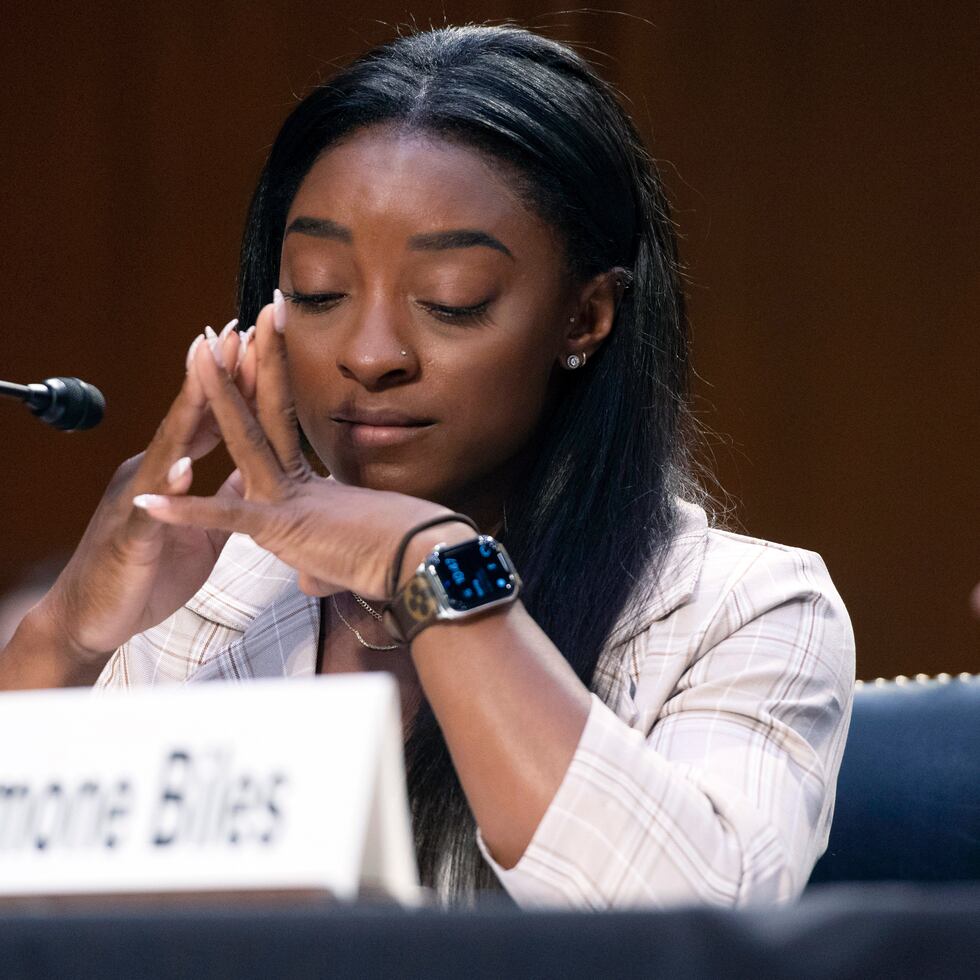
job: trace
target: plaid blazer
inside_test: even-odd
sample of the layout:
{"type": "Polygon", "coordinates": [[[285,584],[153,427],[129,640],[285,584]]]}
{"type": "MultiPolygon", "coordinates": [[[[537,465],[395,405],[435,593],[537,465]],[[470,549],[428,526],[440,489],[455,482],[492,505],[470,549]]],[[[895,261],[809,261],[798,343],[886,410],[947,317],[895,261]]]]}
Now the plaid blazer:
{"type": "MultiPolygon", "coordinates": [[[[850,713],[854,677],[854,637],[846,610],[818,554],[709,527],[702,509],[681,501],[679,525],[661,572],[641,607],[628,610],[606,645],[595,675],[590,713],[567,773],[522,858],[512,869],[500,868],[477,834],[478,846],[517,904],[600,908],[699,902],[730,906],[789,900],[799,894],[827,842],[838,775],[850,713]]],[[[295,571],[242,535],[231,537],[206,585],[168,620],[127,642],[112,656],[97,684],[101,687],[312,675],[315,669],[320,603],[297,589],[295,571]]]]}

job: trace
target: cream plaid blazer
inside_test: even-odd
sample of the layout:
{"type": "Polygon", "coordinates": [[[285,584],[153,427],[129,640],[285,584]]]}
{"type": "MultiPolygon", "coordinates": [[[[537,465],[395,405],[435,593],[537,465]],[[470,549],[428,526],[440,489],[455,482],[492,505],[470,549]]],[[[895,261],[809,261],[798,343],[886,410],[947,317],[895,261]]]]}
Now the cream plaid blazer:
{"type": "MultiPolygon", "coordinates": [[[[660,576],[644,608],[626,614],[607,645],[595,675],[591,711],[568,772],[521,860],[510,870],[496,864],[478,835],[478,844],[507,891],[519,904],[600,908],[699,902],[730,906],[788,900],[799,894],[827,841],[839,768],[849,719],[854,677],[854,640],[847,612],[818,554],[710,528],[701,508],[681,502],[681,521],[660,576]]],[[[98,682],[98,687],[313,675],[319,624],[319,602],[299,591],[294,571],[244,536],[230,538],[210,579],[186,605],[162,624],[131,639],[113,655],[98,682]]]]}

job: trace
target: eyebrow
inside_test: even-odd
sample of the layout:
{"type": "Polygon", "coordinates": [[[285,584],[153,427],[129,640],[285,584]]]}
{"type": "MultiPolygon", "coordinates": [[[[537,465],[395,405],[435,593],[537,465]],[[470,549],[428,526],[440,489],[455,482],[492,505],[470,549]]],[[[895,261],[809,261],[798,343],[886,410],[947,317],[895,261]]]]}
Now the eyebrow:
{"type": "Polygon", "coordinates": [[[354,238],[350,230],[331,220],[309,217],[298,217],[290,223],[284,235],[288,235],[293,232],[319,238],[335,239],[350,244],[354,238]]]}
{"type": "MultiPolygon", "coordinates": [[[[454,229],[444,231],[414,235],[408,239],[409,248],[418,251],[438,251],[482,246],[494,249],[513,259],[513,254],[504,244],[492,235],[477,229],[454,229]]],[[[353,234],[349,229],[329,219],[300,216],[293,220],[286,230],[286,236],[293,232],[319,238],[332,239],[348,244],[353,243],[353,234]]]]}
{"type": "Polygon", "coordinates": [[[499,251],[513,259],[511,251],[501,242],[496,238],[482,231],[473,229],[455,229],[439,232],[415,235],[409,239],[409,247],[414,250],[445,250],[481,246],[488,247],[499,251]]]}

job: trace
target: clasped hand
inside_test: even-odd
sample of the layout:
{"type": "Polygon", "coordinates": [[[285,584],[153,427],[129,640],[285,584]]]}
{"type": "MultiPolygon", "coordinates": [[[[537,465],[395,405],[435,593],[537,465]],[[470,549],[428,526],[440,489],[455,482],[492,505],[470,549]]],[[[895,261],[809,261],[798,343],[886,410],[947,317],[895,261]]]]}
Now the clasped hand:
{"type": "Polygon", "coordinates": [[[302,451],[287,366],[284,336],[275,320],[286,313],[270,304],[261,311],[247,357],[254,357],[254,405],[245,395],[224,365],[221,346],[199,342],[189,359],[188,371],[195,374],[227,448],[237,468],[230,480],[239,492],[208,496],[138,494],[133,503],[161,523],[225,532],[242,532],[299,572],[299,588],[311,595],[325,595],[346,589],[377,599],[386,597],[388,568],[401,538],[413,525],[450,512],[438,504],[398,493],[348,486],[315,473],[302,451]]]}

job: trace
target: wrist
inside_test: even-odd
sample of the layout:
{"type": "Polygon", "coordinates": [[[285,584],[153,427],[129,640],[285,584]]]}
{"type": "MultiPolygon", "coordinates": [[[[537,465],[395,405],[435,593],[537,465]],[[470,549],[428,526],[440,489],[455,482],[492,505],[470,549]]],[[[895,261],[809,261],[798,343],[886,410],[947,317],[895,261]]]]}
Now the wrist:
{"type": "Polygon", "coordinates": [[[0,689],[33,689],[90,685],[98,678],[104,663],[95,662],[78,649],[71,639],[59,625],[58,619],[43,601],[25,615],[3,653],[0,665],[0,689]]]}
{"type": "Polygon", "coordinates": [[[439,544],[456,545],[475,538],[478,534],[472,528],[462,522],[451,522],[426,529],[413,536],[406,550],[397,586],[399,590],[412,578],[418,567],[439,544]]]}
{"type": "Polygon", "coordinates": [[[450,515],[445,524],[436,529],[423,527],[409,532],[411,537],[399,550],[400,558],[408,559],[401,569],[392,597],[382,610],[384,626],[398,642],[409,643],[421,632],[432,626],[470,618],[512,604],[519,595],[521,581],[504,547],[491,536],[474,534],[475,529],[464,516],[450,515]]]}
{"type": "Polygon", "coordinates": [[[393,601],[402,585],[410,579],[412,571],[432,548],[433,534],[436,544],[445,539],[443,535],[444,531],[456,525],[466,526],[471,532],[471,536],[479,533],[476,523],[463,514],[439,508],[439,512],[425,520],[409,527],[402,535],[388,567],[384,594],[389,601],[393,601]]]}

